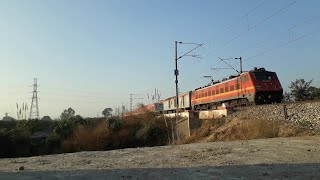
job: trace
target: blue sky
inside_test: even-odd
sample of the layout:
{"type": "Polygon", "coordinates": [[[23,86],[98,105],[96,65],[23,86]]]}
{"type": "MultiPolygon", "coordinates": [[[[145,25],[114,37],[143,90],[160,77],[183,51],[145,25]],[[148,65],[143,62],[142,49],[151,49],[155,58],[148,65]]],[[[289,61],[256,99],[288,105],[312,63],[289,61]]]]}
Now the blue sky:
{"type": "MultiPolygon", "coordinates": [[[[151,94],[157,87],[163,99],[174,95],[175,90],[173,72],[174,66],[174,41],[204,43],[203,47],[193,53],[204,58],[183,57],[179,60],[180,78],[180,91],[187,91],[206,84],[208,80],[200,77],[211,74],[217,80],[235,73],[231,70],[213,71],[209,69],[227,67],[217,58],[244,57],[244,70],[249,70],[256,66],[277,72],[283,86],[286,90],[290,82],[298,78],[309,80],[314,79],[313,85],[320,86],[320,48],[319,44],[320,36],[320,0],[303,0],[205,0],[199,1],[183,0],[142,0],[138,1],[126,0],[91,1],[71,0],[67,1],[57,0],[44,1],[36,0],[23,1],[13,0],[0,0],[0,117],[6,112],[15,117],[16,111],[16,103],[22,104],[24,102],[31,104],[33,78],[37,76],[39,85],[39,107],[41,116],[48,115],[56,119],[65,108],[71,107],[79,114],[86,117],[100,116],[105,106],[114,108],[123,104],[129,106],[129,93],[140,94],[141,100],[133,101],[148,103],[147,93],[151,94]]],[[[180,55],[192,48],[192,45],[178,45],[178,51],[180,55]]],[[[233,66],[238,67],[238,61],[229,61],[233,66]]]]}

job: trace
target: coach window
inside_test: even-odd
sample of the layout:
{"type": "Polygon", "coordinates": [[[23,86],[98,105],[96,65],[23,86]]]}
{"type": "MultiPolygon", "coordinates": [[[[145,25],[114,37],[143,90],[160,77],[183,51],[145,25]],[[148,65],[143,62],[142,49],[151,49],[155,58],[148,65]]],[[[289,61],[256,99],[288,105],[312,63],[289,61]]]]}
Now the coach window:
{"type": "Polygon", "coordinates": [[[211,91],[209,91],[208,94],[208,96],[211,96],[211,91]]]}
{"type": "Polygon", "coordinates": [[[202,99],[204,97],[204,93],[202,93],[202,99]]]}
{"type": "Polygon", "coordinates": [[[219,89],[216,89],[216,94],[219,94],[219,89]]]}
{"type": "Polygon", "coordinates": [[[224,88],[220,88],[220,93],[224,93],[224,88]]]}
{"type": "Polygon", "coordinates": [[[225,88],[225,92],[229,92],[229,87],[227,85],[225,88]]]}
{"type": "Polygon", "coordinates": [[[230,91],[234,91],[234,85],[231,85],[230,87],[230,91]]]}
{"type": "Polygon", "coordinates": [[[207,97],[207,92],[205,92],[205,97],[207,97]]]}
{"type": "Polygon", "coordinates": [[[215,95],[215,90],[212,90],[212,95],[215,95]]]}

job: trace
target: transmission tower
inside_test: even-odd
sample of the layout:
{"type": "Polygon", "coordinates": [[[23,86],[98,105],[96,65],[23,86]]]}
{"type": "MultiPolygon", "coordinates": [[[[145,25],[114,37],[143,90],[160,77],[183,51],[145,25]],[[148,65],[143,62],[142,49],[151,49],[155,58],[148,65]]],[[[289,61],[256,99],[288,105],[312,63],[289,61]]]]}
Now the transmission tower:
{"type": "Polygon", "coordinates": [[[37,78],[34,78],[33,90],[32,94],[33,93],[30,111],[29,119],[39,119],[39,114],[38,99],[37,93],[38,93],[37,89],[38,85],[37,82],[37,78]]]}

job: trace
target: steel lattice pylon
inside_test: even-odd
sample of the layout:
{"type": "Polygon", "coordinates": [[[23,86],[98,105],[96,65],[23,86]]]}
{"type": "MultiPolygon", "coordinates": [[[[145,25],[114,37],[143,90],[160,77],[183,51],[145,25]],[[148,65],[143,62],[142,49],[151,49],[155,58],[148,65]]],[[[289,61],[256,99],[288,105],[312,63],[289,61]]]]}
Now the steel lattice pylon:
{"type": "Polygon", "coordinates": [[[38,102],[38,98],[37,94],[38,94],[37,88],[38,86],[37,82],[37,78],[34,78],[33,90],[32,94],[33,93],[30,111],[29,119],[39,119],[39,111],[38,102]]]}

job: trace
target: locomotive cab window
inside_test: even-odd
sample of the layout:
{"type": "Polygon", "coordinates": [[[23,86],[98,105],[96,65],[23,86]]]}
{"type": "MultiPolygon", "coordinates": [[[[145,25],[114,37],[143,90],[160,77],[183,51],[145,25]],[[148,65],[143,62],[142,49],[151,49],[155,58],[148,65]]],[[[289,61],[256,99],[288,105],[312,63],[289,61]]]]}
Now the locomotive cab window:
{"type": "Polygon", "coordinates": [[[241,78],[241,82],[245,82],[245,76],[242,76],[241,78]]]}
{"type": "Polygon", "coordinates": [[[248,82],[249,80],[249,78],[247,74],[245,77],[245,81],[248,82]]]}
{"type": "Polygon", "coordinates": [[[256,80],[276,80],[278,79],[275,73],[273,72],[253,72],[253,74],[256,80]]]}

